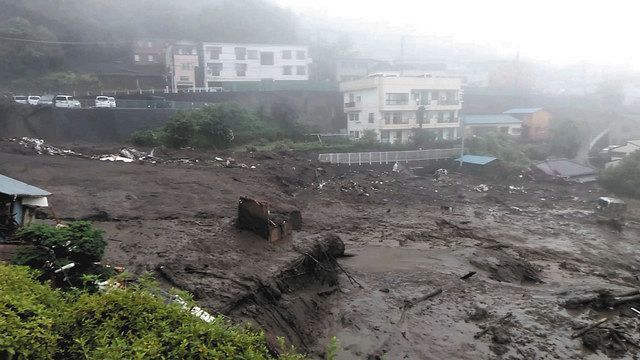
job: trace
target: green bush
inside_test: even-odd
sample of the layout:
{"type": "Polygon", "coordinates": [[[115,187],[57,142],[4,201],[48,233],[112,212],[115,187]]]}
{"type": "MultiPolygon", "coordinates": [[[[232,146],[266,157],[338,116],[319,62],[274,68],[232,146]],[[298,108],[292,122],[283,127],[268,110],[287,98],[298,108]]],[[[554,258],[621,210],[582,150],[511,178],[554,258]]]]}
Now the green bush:
{"type": "Polygon", "coordinates": [[[195,137],[197,130],[198,130],[197,123],[192,117],[194,111],[186,112],[182,111],[174,115],[164,127],[164,133],[165,135],[163,140],[167,146],[174,148],[180,148],[189,145],[195,137]]]}
{"type": "Polygon", "coordinates": [[[89,274],[108,276],[110,272],[95,263],[99,262],[103,256],[106,245],[102,231],[93,228],[90,222],[82,221],[70,222],[67,226],[58,227],[42,224],[35,224],[19,229],[14,236],[14,240],[20,241],[30,245],[19,251],[13,261],[16,265],[26,265],[42,271],[42,279],[53,279],[57,285],[62,286],[70,285],[79,286],[83,284],[82,277],[89,274]],[[70,263],[75,263],[74,267],[66,272],[54,273],[58,268],[70,263]]]}
{"type": "Polygon", "coordinates": [[[134,132],[131,136],[131,142],[138,146],[153,147],[161,145],[162,141],[162,132],[157,130],[139,130],[141,131],[134,132]]]}
{"type": "Polygon", "coordinates": [[[635,197],[640,197],[640,151],[636,151],[622,159],[618,165],[606,169],[601,172],[598,179],[599,183],[604,187],[609,190],[616,193],[627,195],[635,197]]]}
{"type": "MultiPolygon", "coordinates": [[[[233,326],[220,317],[208,324],[175,303],[167,304],[164,298],[154,294],[163,292],[159,288],[152,289],[139,285],[124,289],[114,289],[101,293],[90,294],[86,292],[64,294],[36,281],[34,273],[29,268],[0,264],[0,348],[0,359],[157,359],[274,359],[268,352],[264,335],[260,332],[247,326],[233,326]]],[[[304,358],[299,355],[287,353],[279,358],[294,360],[304,358]]]]}
{"type": "Polygon", "coordinates": [[[60,293],[52,289],[46,284],[42,284],[34,280],[36,274],[29,268],[0,264],[0,359],[53,359],[58,342],[62,338],[54,329],[55,322],[61,319],[64,310],[61,305],[62,297],[60,293]]]}
{"type": "Polygon", "coordinates": [[[500,134],[488,134],[485,136],[469,139],[466,145],[469,150],[465,153],[476,155],[493,156],[499,159],[504,169],[510,173],[519,173],[526,170],[530,164],[530,160],[527,155],[527,148],[519,144],[508,135],[500,134]]]}

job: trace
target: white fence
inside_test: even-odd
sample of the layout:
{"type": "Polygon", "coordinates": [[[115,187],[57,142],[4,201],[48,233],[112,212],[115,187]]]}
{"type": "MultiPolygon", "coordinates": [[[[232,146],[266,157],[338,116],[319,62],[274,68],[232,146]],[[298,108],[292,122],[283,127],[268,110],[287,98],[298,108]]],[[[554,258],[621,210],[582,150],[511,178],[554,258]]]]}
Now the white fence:
{"type": "Polygon", "coordinates": [[[452,158],[459,156],[461,152],[461,148],[452,148],[450,149],[432,149],[424,150],[402,151],[374,152],[346,153],[339,153],[319,154],[319,161],[323,163],[338,164],[346,164],[350,165],[355,164],[375,164],[430,160],[436,160],[452,158]]]}

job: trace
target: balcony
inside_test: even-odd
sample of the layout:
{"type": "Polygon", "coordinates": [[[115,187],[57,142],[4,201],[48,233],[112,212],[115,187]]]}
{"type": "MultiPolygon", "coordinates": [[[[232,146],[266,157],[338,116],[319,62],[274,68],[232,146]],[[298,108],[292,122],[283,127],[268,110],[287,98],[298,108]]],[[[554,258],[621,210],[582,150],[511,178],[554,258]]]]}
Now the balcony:
{"type": "Polygon", "coordinates": [[[356,103],[354,102],[348,102],[344,104],[344,107],[347,108],[354,108],[356,107],[356,103]]]}

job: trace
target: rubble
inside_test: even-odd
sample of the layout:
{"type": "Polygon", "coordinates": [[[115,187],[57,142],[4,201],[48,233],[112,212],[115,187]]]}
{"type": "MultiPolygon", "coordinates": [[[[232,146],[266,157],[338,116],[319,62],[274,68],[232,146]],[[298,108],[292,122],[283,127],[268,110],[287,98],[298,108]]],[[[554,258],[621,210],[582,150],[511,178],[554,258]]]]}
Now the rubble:
{"type": "Polygon", "coordinates": [[[481,184],[474,187],[474,190],[478,192],[485,192],[489,191],[489,187],[488,186],[484,184],[481,184]]]}
{"type": "MultiPolygon", "coordinates": [[[[17,142],[26,148],[32,149],[36,151],[39,155],[46,154],[50,155],[69,156],[84,156],[81,154],[68,149],[62,149],[52,146],[45,144],[43,139],[31,138],[27,137],[23,137],[17,142]]],[[[11,141],[16,141],[16,139],[12,139],[11,141]]]]}
{"type": "Polygon", "coordinates": [[[299,211],[283,212],[271,212],[269,203],[245,197],[241,197],[239,201],[238,209],[237,228],[242,229],[249,230],[266,239],[272,242],[289,239],[294,229],[301,229],[301,215],[299,211]]]}

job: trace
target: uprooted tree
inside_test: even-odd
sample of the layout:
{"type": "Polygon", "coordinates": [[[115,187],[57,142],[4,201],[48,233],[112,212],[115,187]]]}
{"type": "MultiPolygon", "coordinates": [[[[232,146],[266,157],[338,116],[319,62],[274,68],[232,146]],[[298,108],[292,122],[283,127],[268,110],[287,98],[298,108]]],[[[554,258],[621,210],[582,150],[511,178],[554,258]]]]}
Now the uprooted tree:
{"type": "Polygon", "coordinates": [[[62,287],[79,287],[83,285],[83,281],[88,275],[97,280],[106,280],[112,273],[109,268],[104,267],[99,263],[103,256],[106,245],[102,231],[92,227],[91,223],[84,221],[74,221],[65,226],[52,226],[44,224],[35,224],[19,229],[12,239],[26,244],[16,255],[12,262],[18,265],[25,265],[41,271],[40,280],[52,280],[55,285],[62,287]]]}

